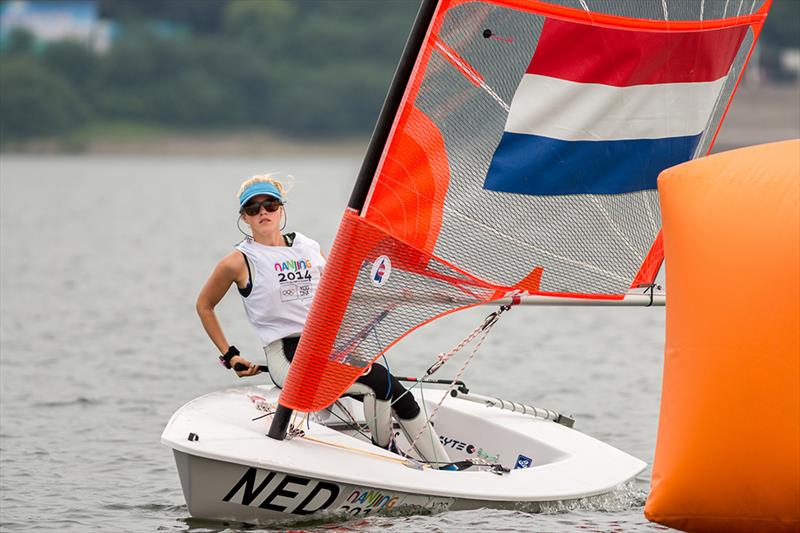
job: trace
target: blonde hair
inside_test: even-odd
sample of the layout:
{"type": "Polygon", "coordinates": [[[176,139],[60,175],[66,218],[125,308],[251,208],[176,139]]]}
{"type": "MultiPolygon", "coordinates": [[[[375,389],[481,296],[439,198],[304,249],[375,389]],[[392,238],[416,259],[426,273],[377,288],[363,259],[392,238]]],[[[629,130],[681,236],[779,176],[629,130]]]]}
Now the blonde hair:
{"type": "MultiPolygon", "coordinates": [[[[237,199],[241,199],[243,192],[249,187],[255,183],[262,182],[273,184],[279,191],[282,197],[287,193],[289,188],[276,178],[277,173],[269,173],[271,174],[260,175],[256,175],[244,181],[241,185],[237,194],[237,199]]],[[[286,176],[290,183],[293,178],[290,176],[286,176]]]]}

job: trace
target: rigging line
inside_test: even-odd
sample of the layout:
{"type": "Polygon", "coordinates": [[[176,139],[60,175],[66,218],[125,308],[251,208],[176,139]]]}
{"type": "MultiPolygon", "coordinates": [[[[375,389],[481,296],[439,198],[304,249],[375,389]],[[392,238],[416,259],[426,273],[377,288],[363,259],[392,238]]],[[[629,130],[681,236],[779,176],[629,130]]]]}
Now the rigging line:
{"type": "Polygon", "coordinates": [[[664,14],[664,20],[667,21],[669,20],[669,16],[668,11],[667,4],[666,0],[662,0],[662,6],[664,14]]]}
{"type": "Polygon", "coordinates": [[[453,54],[440,42],[436,41],[435,46],[439,51],[447,56],[449,60],[459,67],[459,70],[465,74],[476,85],[480,87],[502,107],[504,108],[506,112],[510,112],[510,106],[489,86],[481,79],[473,74],[470,68],[469,68],[458,58],[453,54]]]}
{"type": "Polygon", "coordinates": [[[640,263],[644,261],[644,257],[642,256],[641,252],[636,250],[633,245],[619,227],[610,215],[602,202],[598,199],[597,195],[591,194],[587,196],[597,207],[602,214],[604,219],[608,222],[608,224],[622,241],[634,256],[640,263]]]}
{"type": "Polygon", "coordinates": [[[348,428],[354,430],[366,439],[369,439],[369,436],[362,431],[362,427],[358,423],[346,407],[338,400],[334,402],[350,417],[350,421],[346,420],[335,413],[330,407],[326,409],[328,412],[342,422],[346,424],[348,428]]]}
{"type": "Polygon", "coordinates": [[[343,419],[334,413],[330,407],[326,408],[326,410],[347,424],[351,424],[354,428],[360,428],[360,426],[350,411],[345,407],[340,398],[334,401],[334,405],[338,406],[349,418],[349,422],[343,419]]]}
{"type": "Polygon", "coordinates": [[[722,18],[725,18],[726,17],[728,5],[730,0],[726,0],[723,13],[722,18]]]}
{"type": "Polygon", "coordinates": [[[700,11],[700,21],[703,21],[704,11],[704,4],[705,0],[701,0],[700,11]]]}
{"type": "MultiPolygon", "coordinates": [[[[460,380],[462,375],[484,341],[496,322],[496,319],[490,322],[483,329],[483,334],[476,345],[473,349],[461,368],[454,378],[452,383],[447,389],[428,419],[429,424],[437,414],[444,400],[449,396],[451,391],[455,387],[455,382],[460,380]]],[[[413,449],[416,442],[422,435],[426,428],[425,424],[419,431],[411,443],[411,448],[413,449]]]]}
{"type": "Polygon", "coordinates": [[[289,440],[296,437],[302,437],[305,433],[302,429],[303,420],[301,420],[301,424],[299,425],[296,424],[298,418],[299,412],[295,411],[291,420],[288,426],[288,430],[285,439],[289,440]]]}
{"type": "Polygon", "coordinates": [[[591,272],[597,273],[624,283],[630,283],[631,280],[617,274],[594,265],[557,254],[516,238],[497,229],[481,221],[463,214],[454,209],[443,206],[445,210],[459,217],[476,225],[482,226],[484,230],[491,232],[518,245],[529,249],[533,251],[556,259],[591,272]]]}
{"type": "Polygon", "coordinates": [[[349,451],[355,453],[368,456],[379,459],[404,465],[408,464],[408,460],[400,458],[389,457],[376,453],[348,446],[327,441],[306,435],[303,435],[299,438],[312,442],[349,451]]]}
{"type": "Polygon", "coordinates": [[[492,327],[499,318],[501,314],[510,309],[511,305],[503,305],[497,311],[490,314],[484,319],[483,323],[478,326],[456,345],[447,352],[440,353],[437,357],[437,361],[428,368],[423,380],[435,373],[440,368],[451,358],[476,338],[480,333],[488,328],[492,327]]]}
{"type": "Polygon", "coordinates": [[[744,0],[740,0],[740,4],[738,9],[737,10],[737,17],[740,16],[742,5],[743,7],[744,0]]]}
{"type": "MultiPolygon", "coordinates": [[[[425,426],[431,423],[432,417],[428,415],[427,406],[424,396],[424,386],[420,386],[420,395],[422,407],[426,418],[425,423],[418,434],[410,444],[409,451],[415,451],[415,444],[425,429],[425,426]]],[[[431,447],[434,451],[434,458],[438,464],[439,457],[437,457],[435,444],[433,441],[433,431],[428,431],[431,443],[431,447]]],[[[422,454],[418,452],[419,458],[423,460],[425,459],[422,454]]],[[[449,459],[447,456],[445,459],[449,459]]]]}
{"type": "Polygon", "coordinates": [[[654,299],[654,297],[655,283],[650,283],[648,287],[645,292],[646,294],[649,292],[650,299],[646,307],[648,307],[652,306],[654,299]]]}
{"type": "Polygon", "coordinates": [[[755,6],[756,0],[753,0],[751,5],[750,12],[751,16],[753,14],[755,10],[755,6]]]}
{"type": "MultiPolygon", "coordinates": [[[[471,332],[457,345],[446,353],[453,354],[459,351],[470,342],[479,334],[481,330],[485,329],[492,319],[496,319],[504,310],[507,306],[501,306],[501,311],[490,313],[479,326],[478,326],[471,332]]],[[[392,406],[404,396],[411,393],[414,388],[421,385],[425,381],[428,376],[437,371],[439,367],[443,366],[444,362],[439,365],[439,358],[437,358],[437,362],[430,366],[424,375],[417,378],[407,390],[391,403],[392,406]]],[[[445,362],[450,357],[444,357],[445,362]]],[[[451,383],[455,383],[455,379],[451,383]]]]}
{"type": "MultiPolygon", "coordinates": [[[[426,425],[422,427],[411,443],[410,448],[412,449],[426,428],[427,424],[432,422],[444,400],[451,392],[482,344],[489,332],[497,322],[501,314],[509,309],[512,306],[501,306],[499,310],[487,316],[483,323],[475,330],[476,332],[483,331],[483,335],[468,357],[464,364],[448,387],[431,415],[427,415],[427,407],[424,400],[424,388],[420,387],[420,393],[425,409],[426,421],[426,425]]],[[[438,366],[435,370],[434,365],[428,369],[426,375],[429,375],[441,366],[446,363],[448,357],[442,358],[441,355],[438,362],[438,366]]],[[[467,341],[466,339],[450,352],[450,356],[461,349],[467,341]]],[[[473,331],[467,338],[470,340],[475,336],[473,331]]],[[[429,432],[431,440],[433,438],[433,433],[429,432]]]]}

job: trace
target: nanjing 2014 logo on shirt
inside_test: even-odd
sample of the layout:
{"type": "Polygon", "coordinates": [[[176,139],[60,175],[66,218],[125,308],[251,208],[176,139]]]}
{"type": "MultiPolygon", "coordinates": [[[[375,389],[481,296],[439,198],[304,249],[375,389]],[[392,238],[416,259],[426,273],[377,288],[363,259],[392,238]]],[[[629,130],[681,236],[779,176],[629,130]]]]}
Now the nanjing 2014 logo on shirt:
{"type": "Polygon", "coordinates": [[[382,287],[389,279],[391,272],[391,262],[388,256],[380,256],[373,263],[370,274],[370,279],[375,286],[382,287]]]}

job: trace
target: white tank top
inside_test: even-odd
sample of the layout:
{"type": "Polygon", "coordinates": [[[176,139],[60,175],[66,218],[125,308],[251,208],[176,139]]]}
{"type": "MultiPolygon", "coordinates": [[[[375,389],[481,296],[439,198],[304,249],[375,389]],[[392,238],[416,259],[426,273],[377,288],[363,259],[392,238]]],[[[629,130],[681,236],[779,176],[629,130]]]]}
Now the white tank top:
{"type": "Polygon", "coordinates": [[[297,336],[302,332],[311,304],[312,298],[317,288],[326,262],[321,253],[319,243],[297,232],[291,246],[265,246],[247,237],[235,247],[246,255],[251,271],[252,287],[249,295],[243,298],[244,308],[264,347],[276,340],[289,336],[297,336]]]}

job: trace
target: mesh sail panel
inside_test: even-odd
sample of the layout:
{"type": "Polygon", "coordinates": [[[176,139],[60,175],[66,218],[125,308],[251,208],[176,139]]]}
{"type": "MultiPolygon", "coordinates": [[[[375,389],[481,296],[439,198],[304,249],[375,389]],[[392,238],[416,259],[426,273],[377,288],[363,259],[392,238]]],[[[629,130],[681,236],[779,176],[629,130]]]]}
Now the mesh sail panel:
{"type": "Polygon", "coordinates": [[[346,212],[280,400],[287,407],[307,411],[327,407],[381,354],[411,330],[444,314],[514,293],[585,298],[621,299],[631,287],[652,282],[663,259],[656,180],[661,170],[708,153],[770,4],[754,1],[731,19],[720,2],[563,0],[555,2],[442,0],[434,14],[361,212],[346,212]]]}
{"type": "Polygon", "coordinates": [[[729,74],[721,91],[708,125],[703,134],[694,157],[706,156],[710,151],[715,137],[721,126],[727,107],[733,96],[737,84],[744,70],[750,53],[753,48],[756,39],[754,29],[749,27],[743,42],[734,60],[729,74]]]}
{"type": "MultiPolygon", "coordinates": [[[[492,4],[469,3],[452,7],[443,18],[425,74],[413,104],[432,124],[424,125],[414,117],[408,118],[415,128],[434,128],[441,135],[448,162],[449,185],[442,209],[442,222],[434,254],[494,283],[514,286],[538,266],[543,272],[537,293],[623,295],[644,262],[661,225],[654,179],[663,166],[649,172],[649,183],[615,194],[528,194],[525,189],[493,190],[486,188],[486,178],[498,153],[529,67],[570,43],[547,31],[548,18],[538,14],[492,4]],[[546,50],[538,49],[542,37],[550,37],[546,50]]],[[[568,151],[581,149],[577,144],[563,146],[561,154],[544,159],[521,180],[528,180],[558,167],[570,166],[579,180],[592,180],[594,160],[571,157],[568,151]]],[[[718,77],[727,81],[729,68],[742,40],[745,26],[721,31],[735,34],[720,46],[719,40],[705,42],[705,49],[692,48],[693,57],[684,63],[693,66],[717,53],[727,57],[718,77]]],[[[639,44],[617,46],[612,42],[589,58],[590,48],[581,48],[579,57],[596,63],[600,69],[613,70],[619,59],[616,51],[628,52],[639,44]]],[[[559,107],[569,107],[573,96],[591,101],[598,79],[580,80],[581,72],[555,72],[569,77],[576,91],[553,103],[559,107]]],[[[609,42],[631,33],[633,42],[642,32],[628,31],[597,31],[598,38],[609,42]]],[[[601,146],[601,139],[587,141],[613,160],[620,138],[601,146]]],[[[380,224],[385,218],[380,200],[371,202],[365,216],[380,224]]],[[[643,69],[671,68],[668,56],[649,58],[643,69]]],[[[642,109],[640,115],[657,121],[669,116],[669,109],[642,109]]],[[[413,176],[397,177],[393,166],[379,176],[395,182],[412,182],[413,176]]],[[[677,47],[686,34],[676,32],[656,45],[677,47]]],[[[599,102],[595,120],[604,121],[602,104],[618,112],[615,103],[599,102]]],[[[690,159],[695,151],[691,149],[669,161],[674,164],[690,159]]],[[[724,109],[728,99],[716,98],[720,91],[714,86],[712,100],[724,109]]],[[[565,37],[589,27],[575,23],[565,37]]],[[[678,151],[680,147],[665,143],[665,151],[678,151]]],[[[614,164],[624,166],[624,152],[614,164]]],[[[619,99],[630,98],[621,87],[619,99]]],[[[651,157],[634,149],[635,157],[651,157]]],[[[709,119],[714,109],[703,109],[709,119]]],[[[704,124],[693,135],[705,131],[704,124]]],[[[597,139],[593,131],[587,138],[597,139]]]]}
{"type": "Polygon", "coordinates": [[[337,399],[373,360],[410,331],[436,318],[452,311],[492,300],[509,288],[494,287],[455,268],[428,254],[401,241],[349,211],[343,219],[318,291],[329,298],[315,298],[281,397],[282,404],[299,410],[305,406],[328,405],[337,399]]]}

